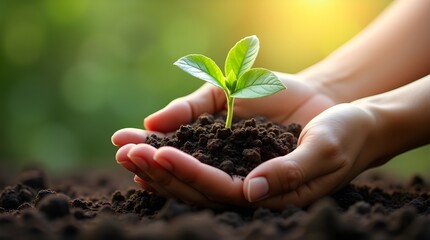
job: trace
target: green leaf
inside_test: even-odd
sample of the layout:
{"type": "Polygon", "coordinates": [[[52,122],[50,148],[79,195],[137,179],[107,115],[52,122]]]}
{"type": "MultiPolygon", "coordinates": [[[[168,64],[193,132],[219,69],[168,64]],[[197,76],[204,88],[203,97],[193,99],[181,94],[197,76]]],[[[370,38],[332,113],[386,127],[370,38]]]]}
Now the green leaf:
{"type": "Polygon", "coordinates": [[[230,50],[227,56],[225,64],[225,73],[226,75],[233,71],[238,78],[246,71],[250,69],[254,63],[259,51],[259,39],[254,35],[245,38],[236,43],[234,47],[230,50]]]}
{"type": "Polygon", "coordinates": [[[227,75],[226,83],[227,87],[229,89],[229,93],[230,92],[234,91],[237,81],[237,77],[233,71],[229,71],[231,72],[227,75]]]}
{"type": "Polygon", "coordinates": [[[238,80],[235,91],[231,95],[232,97],[241,98],[256,98],[270,95],[280,91],[286,88],[283,84],[274,73],[266,69],[260,68],[255,68],[245,72],[238,80]]]}
{"type": "Polygon", "coordinates": [[[220,88],[225,89],[226,87],[224,77],[222,72],[215,62],[211,59],[203,55],[197,54],[191,54],[178,59],[174,64],[186,72],[193,76],[208,82],[220,88]]]}

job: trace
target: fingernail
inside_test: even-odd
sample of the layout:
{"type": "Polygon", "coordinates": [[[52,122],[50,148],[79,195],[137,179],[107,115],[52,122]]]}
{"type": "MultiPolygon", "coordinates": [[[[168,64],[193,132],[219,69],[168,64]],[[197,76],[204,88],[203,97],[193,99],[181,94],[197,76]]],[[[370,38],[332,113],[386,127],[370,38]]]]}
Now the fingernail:
{"type": "Polygon", "coordinates": [[[247,198],[249,202],[254,202],[260,200],[261,200],[266,196],[269,191],[269,185],[267,179],[264,177],[256,177],[249,180],[248,185],[247,198]]]}
{"type": "Polygon", "coordinates": [[[114,141],[114,139],[116,132],[111,136],[111,142],[114,146],[118,146],[114,141]]]}

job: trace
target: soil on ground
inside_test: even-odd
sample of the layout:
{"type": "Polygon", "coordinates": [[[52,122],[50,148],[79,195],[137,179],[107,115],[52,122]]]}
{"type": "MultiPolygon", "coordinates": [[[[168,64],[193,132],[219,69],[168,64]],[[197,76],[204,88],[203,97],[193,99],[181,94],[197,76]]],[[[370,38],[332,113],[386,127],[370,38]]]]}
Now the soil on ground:
{"type": "MultiPolygon", "coordinates": [[[[273,211],[263,208],[254,209],[234,208],[220,210],[197,207],[187,204],[175,199],[166,199],[138,188],[132,181],[132,174],[120,169],[101,171],[82,171],[59,176],[39,168],[25,169],[15,175],[4,166],[0,171],[0,239],[185,239],[364,239],[430,239],[430,185],[427,179],[420,176],[412,176],[409,181],[403,182],[390,176],[370,174],[363,174],[335,194],[326,197],[305,208],[299,208],[292,205],[285,206],[284,211],[273,211]]],[[[294,124],[286,127],[272,123],[266,123],[264,119],[238,120],[231,130],[224,130],[222,120],[216,117],[205,115],[189,126],[184,126],[170,139],[161,139],[154,136],[148,141],[158,147],[164,145],[177,146],[185,151],[193,150],[189,153],[204,162],[220,168],[232,175],[244,176],[254,167],[265,160],[294,151],[301,126],[294,124]],[[227,147],[229,141],[236,141],[241,147],[236,149],[227,147]],[[231,161],[235,166],[242,162],[248,163],[237,168],[225,161],[231,161]],[[258,137],[252,140],[246,136],[258,137]],[[229,157],[222,158],[221,153],[229,157]],[[209,159],[218,159],[212,163],[209,159]]]]}
{"type": "Polygon", "coordinates": [[[83,171],[73,175],[58,177],[49,176],[41,169],[30,169],[10,178],[3,177],[0,183],[0,239],[187,239],[378,239],[430,239],[430,186],[427,180],[418,176],[413,176],[409,182],[398,182],[381,175],[373,175],[360,177],[332,196],[319,200],[307,208],[299,208],[287,205],[283,211],[273,211],[264,208],[254,209],[235,209],[221,210],[202,208],[189,205],[174,199],[165,199],[137,188],[132,182],[132,176],[124,173],[108,171],[97,174],[83,171]]]}

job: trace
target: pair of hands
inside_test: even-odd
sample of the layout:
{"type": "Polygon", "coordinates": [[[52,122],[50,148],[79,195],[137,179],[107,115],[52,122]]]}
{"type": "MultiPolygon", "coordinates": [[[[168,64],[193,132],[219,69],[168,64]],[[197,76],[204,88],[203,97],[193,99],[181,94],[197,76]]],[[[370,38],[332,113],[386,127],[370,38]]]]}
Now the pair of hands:
{"type": "Polygon", "coordinates": [[[298,141],[298,147],[288,155],[272,159],[255,168],[245,179],[233,177],[220,170],[200,162],[191,156],[172,147],[164,147],[157,149],[145,143],[146,137],[151,134],[163,136],[173,133],[182,124],[188,123],[204,112],[214,113],[225,109],[225,96],[222,90],[207,84],[188,96],[174,100],[168,106],[146,118],[144,122],[146,130],[128,128],[117,131],[112,137],[113,144],[119,148],[115,157],[118,163],[135,174],[134,180],[144,189],[156,192],[166,197],[175,197],[189,203],[211,207],[241,206],[250,207],[265,207],[273,209],[282,209],[289,204],[305,206],[326,195],[338,190],[371,165],[370,158],[363,150],[366,143],[371,137],[375,125],[372,115],[355,104],[336,104],[330,97],[321,93],[313,86],[292,76],[280,74],[280,78],[289,89],[268,97],[257,99],[236,99],[235,104],[235,115],[242,117],[249,117],[257,115],[265,116],[270,120],[285,124],[296,122],[305,126],[298,141]]]}

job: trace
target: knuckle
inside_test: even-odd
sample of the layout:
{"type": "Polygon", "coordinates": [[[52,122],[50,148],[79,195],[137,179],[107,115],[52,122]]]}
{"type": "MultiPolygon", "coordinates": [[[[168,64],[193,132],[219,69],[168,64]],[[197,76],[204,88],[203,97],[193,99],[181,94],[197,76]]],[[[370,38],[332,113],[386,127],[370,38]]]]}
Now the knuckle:
{"type": "Polygon", "coordinates": [[[283,179],[281,186],[283,186],[285,192],[293,189],[295,189],[298,187],[303,183],[305,178],[305,174],[303,170],[296,162],[292,161],[286,161],[283,168],[285,170],[281,171],[281,173],[283,175],[279,176],[283,179]]]}
{"type": "Polygon", "coordinates": [[[322,154],[322,159],[324,159],[337,167],[341,167],[347,164],[348,160],[348,157],[343,146],[342,147],[342,142],[338,139],[333,137],[329,137],[324,142],[322,154]]]}
{"type": "Polygon", "coordinates": [[[322,152],[326,157],[335,156],[339,154],[340,151],[341,153],[341,147],[342,145],[340,140],[334,137],[327,137],[324,139],[323,146],[323,152],[322,152]]]}

